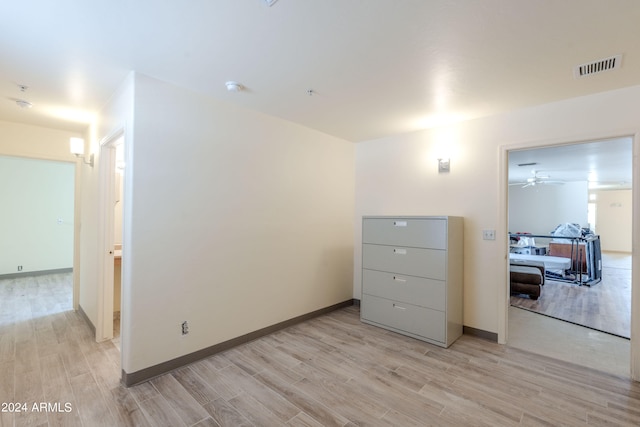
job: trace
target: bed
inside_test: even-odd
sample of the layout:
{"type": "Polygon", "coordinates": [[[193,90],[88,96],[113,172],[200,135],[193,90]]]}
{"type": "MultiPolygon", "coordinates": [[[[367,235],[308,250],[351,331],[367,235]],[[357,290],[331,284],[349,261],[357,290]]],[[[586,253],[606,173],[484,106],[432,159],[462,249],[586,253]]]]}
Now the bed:
{"type": "Polygon", "coordinates": [[[533,255],[510,253],[509,256],[511,260],[522,262],[543,262],[546,271],[564,276],[564,272],[571,268],[571,259],[562,257],[542,255],[533,255]]]}

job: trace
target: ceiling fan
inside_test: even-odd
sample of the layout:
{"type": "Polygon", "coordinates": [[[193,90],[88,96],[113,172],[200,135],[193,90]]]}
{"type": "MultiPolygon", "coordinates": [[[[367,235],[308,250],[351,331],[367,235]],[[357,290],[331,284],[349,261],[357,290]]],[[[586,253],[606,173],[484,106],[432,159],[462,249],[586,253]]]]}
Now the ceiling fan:
{"type": "Polygon", "coordinates": [[[524,181],[511,183],[508,185],[521,185],[522,188],[531,187],[538,185],[560,185],[564,184],[564,181],[555,180],[551,180],[549,175],[539,175],[539,171],[531,170],[532,176],[528,178],[524,181]]]}

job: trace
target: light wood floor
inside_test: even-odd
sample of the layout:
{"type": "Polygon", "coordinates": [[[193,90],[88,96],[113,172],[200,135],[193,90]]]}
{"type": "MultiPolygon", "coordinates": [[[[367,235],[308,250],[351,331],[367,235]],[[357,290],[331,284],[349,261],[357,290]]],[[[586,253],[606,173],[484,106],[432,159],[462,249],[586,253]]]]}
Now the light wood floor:
{"type": "Polygon", "coordinates": [[[193,364],[128,390],[119,384],[119,353],[112,342],[95,343],[82,319],[69,309],[70,275],[57,275],[38,278],[0,281],[0,403],[27,402],[27,413],[0,412],[0,425],[165,426],[379,426],[475,426],[640,425],[640,383],[464,335],[447,350],[361,323],[357,307],[346,308],[295,326],[193,364]],[[38,412],[31,410],[33,403],[70,403],[70,412],[38,412]]]}
{"type": "Polygon", "coordinates": [[[508,330],[507,345],[522,350],[573,363],[616,375],[626,377],[630,376],[631,357],[630,350],[631,344],[630,340],[610,334],[597,331],[547,316],[542,316],[536,313],[509,306],[508,330]]]}
{"type": "Polygon", "coordinates": [[[602,281],[592,286],[580,286],[576,284],[551,280],[547,279],[538,300],[533,300],[525,296],[511,295],[511,305],[594,329],[626,338],[630,338],[631,304],[631,254],[603,253],[602,281]]]}

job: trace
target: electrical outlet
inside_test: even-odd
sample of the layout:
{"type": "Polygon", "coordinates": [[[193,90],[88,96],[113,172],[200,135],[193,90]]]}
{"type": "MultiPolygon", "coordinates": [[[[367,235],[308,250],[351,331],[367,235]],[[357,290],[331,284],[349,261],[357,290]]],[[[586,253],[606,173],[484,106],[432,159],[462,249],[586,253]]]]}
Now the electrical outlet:
{"type": "Polygon", "coordinates": [[[18,267],[17,265],[17,271],[22,271],[23,267],[24,266],[19,265],[18,267]]]}
{"type": "Polygon", "coordinates": [[[495,240],[495,230],[483,230],[483,240],[495,240]]]}
{"type": "Polygon", "coordinates": [[[181,331],[182,335],[187,335],[189,332],[189,326],[187,321],[183,321],[181,325],[181,331]]]}

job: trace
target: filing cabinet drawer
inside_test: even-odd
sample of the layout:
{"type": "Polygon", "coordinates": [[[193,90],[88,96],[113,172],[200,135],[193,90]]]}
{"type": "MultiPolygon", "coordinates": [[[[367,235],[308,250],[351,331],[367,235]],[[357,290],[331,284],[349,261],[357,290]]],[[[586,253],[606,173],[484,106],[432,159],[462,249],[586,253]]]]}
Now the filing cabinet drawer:
{"type": "Polygon", "coordinates": [[[447,221],[444,219],[428,219],[400,218],[363,218],[363,243],[404,246],[437,249],[447,249],[447,221]]]}
{"type": "Polygon", "coordinates": [[[445,343],[445,332],[446,320],[444,312],[393,301],[365,294],[363,294],[363,299],[361,307],[361,312],[362,320],[368,322],[384,327],[427,338],[441,343],[445,343]]]}
{"type": "Polygon", "coordinates": [[[372,270],[363,269],[363,293],[392,300],[396,300],[400,302],[410,303],[414,305],[444,311],[446,307],[446,285],[444,281],[372,270]]]}
{"type": "Polygon", "coordinates": [[[442,280],[446,280],[446,251],[439,250],[390,246],[367,244],[363,244],[363,268],[368,269],[428,278],[442,280]]]}

